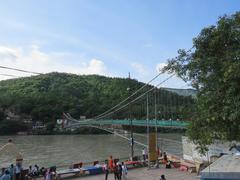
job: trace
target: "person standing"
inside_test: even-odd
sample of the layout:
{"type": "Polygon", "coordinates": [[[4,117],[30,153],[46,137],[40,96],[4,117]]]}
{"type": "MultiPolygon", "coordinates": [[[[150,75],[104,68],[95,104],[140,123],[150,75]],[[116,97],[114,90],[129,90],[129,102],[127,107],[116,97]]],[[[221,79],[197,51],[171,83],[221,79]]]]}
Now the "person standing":
{"type": "Polygon", "coordinates": [[[171,161],[168,161],[166,164],[166,169],[170,169],[171,167],[171,161]]]}
{"type": "Polygon", "coordinates": [[[165,175],[161,175],[161,176],[160,180],[166,180],[165,175]]]}
{"type": "Polygon", "coordinates": [[[109,170],[108,162],[105,162],[104,167],[103,165],[103,169],[105,174],[105,180],[109,179],[108,178],[109,170]]]}
{"type": "Polygon", "coordinates": [[[57,178],[56,167],[52,166],[54,167],[50,167],[47,171],[45,176],[45,180],[51,180],[55,179],[56,176],[57,178]]]}
{"type": "Polygon", "coordinates": [[[122,166],[119,162],[117,163],[118,169],[118,174],[119,180],[122,180],[122,166]]]}
{"type": "Polygon", "coordinates": [[[114,179],[117,180],[119,180],[119,174],[118,165],[115,163],[113,166],[114,179]]]}
{"type": "Polygon", "coordinates": [[[163,155],[163,162],[165,165],[168,161],[168,158],[166,152],[164,152],[163,155]]]}
{"type": "Polygon", "coordinates": [[[28,176],[33,177],[34,176],[33,171],[33,169],[31,165],[30,164],[28,171],[28,176]]]}
{"type": "Polygon", "coordinates": [[[11,180],[11,177],[8,170],[5,170],[5,172],[3,176],[1,176],[1,180],[11,180]]]}
{"type": "Polygon", "coordinates": [[[146,162],[146,149],[144,148],[143,147],[142,151],[143,161],[145,165],[146,162]]]}
{"type": "Polygon", "coordinates": [[[38,176],[39,174],[39,167],[36,165],[35,165],[32,170],[34,176],[38,176]]]}
{"type": "Polygon", "coordinates": [[[15,179],[14,178],[14,166],[15,165],[11,164],[8,171],[9,171],[10,177],[11,175],[11,180],[15,179]]]}
{"type": "Polygon", "coordinates": [[[18,163],[15,168],[15,172],[16,180],[20,180],[21,178],[21,176],[22,168],[20,163],[18,163]]]}
{"type": "Polygon", "coordinates": [[[127,176],[126,178],[127,175],[127,171],[128,173],[127,169],[126,164],[125,166],[124,162],[122,162],[122,180],[127,180],[127,176]]]}
{"type": "Polygon", "coordinates": [[[5,173],[5,169],[3,167],[1,170],[0,179],[5,173]]]}
{"type": "Polygon", "coordinates": [[[16,163],[22,163],[23,159],[23,155],[19,152],[19,150],[13,142],[12,139],[9,139],[7,143],[1,147],[0,148],[0,156],[4,153],[8,153],[6,154],[15,156],[16,160],[16,163]]]}
{"type": "Polygon", "coordinates": [[[45,178],[45,180],[52,180],[52,178],[51,169],[49,168],[46,173],[45,178]]]}
{"type": "Polygon", "coordinates": [[[108,162],[109,168],[112,172],[113,170],[113,166],[114,164],[112,156],[110,156],[108,162]]]}

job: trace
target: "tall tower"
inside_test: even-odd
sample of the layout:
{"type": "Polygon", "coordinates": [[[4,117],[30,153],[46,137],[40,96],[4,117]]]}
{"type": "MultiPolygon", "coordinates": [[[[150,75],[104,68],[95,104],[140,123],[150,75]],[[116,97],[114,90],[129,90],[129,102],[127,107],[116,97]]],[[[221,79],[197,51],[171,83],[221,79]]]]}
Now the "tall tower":
{"type": "Polygon", "coordinates": [[[131,76],[129,71],[128,74],[128,78],[131,79],[131,76]]]}

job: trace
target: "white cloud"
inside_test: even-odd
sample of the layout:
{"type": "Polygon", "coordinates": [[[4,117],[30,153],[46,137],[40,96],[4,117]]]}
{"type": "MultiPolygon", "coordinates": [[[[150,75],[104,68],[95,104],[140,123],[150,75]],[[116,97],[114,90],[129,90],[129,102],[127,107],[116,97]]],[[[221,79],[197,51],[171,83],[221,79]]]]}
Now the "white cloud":
{"type": "Polygon", "coordinates": [[[139,63],[133,62],[135,63],[131,63],[132,68],[134,68],[134,69],[139,75],[143,76],[147,76],[149,73],[146,67],[143,67],[145,66],[139,63]]]}
{"type": "MultiPolygon", "coordinates": [[[[33,46],[22,48],[0,46],[0,65],[15,68],[31,71],[43,73],[53,72],[65,72],[79,74],[93,74],[108,75],[106,66],[105,66],[104,62],[100,60],[95,58],[87,60],[80,55],[82,54],[74,54],[66,52],[52,52],[48,53],[41,51],[40,47],[35,45],[31,45],[33,46]]],[[[30,74],[13,71],[4,69],[0,69],[0,74],[9,74],[19,76],[29,76],[30,74]]],[[[10,78],[8,77],[0,76],[0,80],[10,78]]]]}
{"type": "Polygon", "coordinates": [[[168,64],[164,63],[158,63],[156,66],[156,70],[157,72],[161,72],[161,70],[168,64]]]}
{"type": "Polygon", "coordinates": [[[20,52],[20,49],[14,48],[10,48],[2,46],[0,46],[0,61],[15,61],[20,52]]]}
{"type": "Polygon", "coordinates": [[[82,71],[81,74],[99,74],[103,75],[107,73],[104,72],[106,72],[106,68],[104,63],[100,60],[96,59],[91,59],[93,60],[90,60],[88,64],[84,65],[86,66],[82,68],[81,71],[82,71]]]}

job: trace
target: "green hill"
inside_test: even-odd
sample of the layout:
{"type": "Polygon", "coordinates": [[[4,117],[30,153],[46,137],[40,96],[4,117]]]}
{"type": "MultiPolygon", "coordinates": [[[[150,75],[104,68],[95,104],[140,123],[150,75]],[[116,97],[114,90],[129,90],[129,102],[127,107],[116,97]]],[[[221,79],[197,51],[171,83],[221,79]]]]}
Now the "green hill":
{"type": "MultiPolygon", "coordinates": [[[[81,115],[85,116],[88,118],[98,115],[112,107],[128,96],[127,88],[131,87],[131,93],[143,86],[144,84],[133,79],[113,78],[95,75],[78,75],[62,73],[50,73],[47,74],[29,77],[0,81],[0,130],[4,123],[3,122],[13,120],[19,123],[19,121],[23,122],[25,120],[40,121],[46,124],[50,123],[51,124],[55,123],[56,119],[61,117],[63,112],[69,112],[72,116],[77,118],[81,115]]],[[[171,118],[175,111],[180,110],[174,107],[174,103],[179,105],[193,102],[191,97],[183,97],[171,92],[158,89],[158,109],[162,112],[166,111],[163,117],[164,118],[171,118]]],[[[133,115],[132,113],[133,118],[144,118],[145,114],[145,104],[144,107],[139,103],[132,107],[133,115]]],[[[114,115],[114,118],[123,118],[127,116],[120,113],[114,115]]],[[[150,102],[153,102],[153,96],[150,96],[150,102]]],[[[150,108],[151,112],[154,108],[150,108]]],[[[146,88],[151,88],[151,85],[146,88]]]]}

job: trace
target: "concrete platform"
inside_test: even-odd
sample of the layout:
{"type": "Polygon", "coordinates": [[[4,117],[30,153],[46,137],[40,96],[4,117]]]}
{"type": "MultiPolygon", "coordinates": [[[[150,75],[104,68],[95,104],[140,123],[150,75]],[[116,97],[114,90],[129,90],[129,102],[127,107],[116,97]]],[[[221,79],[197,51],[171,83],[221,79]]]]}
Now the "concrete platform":
{"type": "Polygon", "coordinates": [[[218,159],[214,162],[208,167],[201,172],[202,179],[220,179],[225,180],[223,179],[239,180],[240,178],[240,154],[232,154],[230,155],[224,155],[218,159]]]}
{"type": "MultiPolygon", "coordinates": [[[[147,168],[140,168],[132,170],[129,170],[127,177],[127,180],[159,180],[161,175],[164,174],[167,180],[198,180],[197,175],[196,173],[183,172],[176,169],[166,169],[162,167],[158,169],[152,169],[148,170],[147,168]]],[[[91,176],[75,178],[73,179],[86,180],[104,180],[104,175],[97,175],[95,176],[91,176]]],[[[110,173],[108,179],[110,180],[114,180],[114,175],[110,173]]]]}

